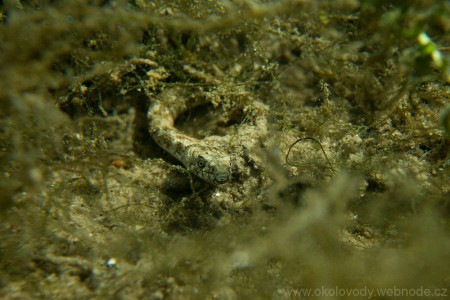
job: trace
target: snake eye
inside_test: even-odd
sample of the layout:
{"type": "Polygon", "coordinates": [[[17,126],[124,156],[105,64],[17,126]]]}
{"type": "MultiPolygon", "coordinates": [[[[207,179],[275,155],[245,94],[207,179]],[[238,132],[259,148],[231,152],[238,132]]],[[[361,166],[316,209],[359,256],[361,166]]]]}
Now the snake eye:
{"type": "Polygon", "coordinates": [[[201,156],[199,156],[197,162],[197,167],[201,168],[199,169],[204,169],[206,167],[207,163],[207,161],[201,156]]]}

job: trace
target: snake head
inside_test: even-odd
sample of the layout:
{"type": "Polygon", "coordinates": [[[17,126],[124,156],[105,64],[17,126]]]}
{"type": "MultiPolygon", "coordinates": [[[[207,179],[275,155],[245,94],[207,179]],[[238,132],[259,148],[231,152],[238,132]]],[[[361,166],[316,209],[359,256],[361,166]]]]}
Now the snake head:
{"type": "Polygon", "coordinates": [[[227,183],[231,178],[231,159],[228,154],[215,148],[207,146],[191,146],[188,150],[188,157],[186,160],[188,169],[202,179],[212,184],[217,185],[227,183]]]}

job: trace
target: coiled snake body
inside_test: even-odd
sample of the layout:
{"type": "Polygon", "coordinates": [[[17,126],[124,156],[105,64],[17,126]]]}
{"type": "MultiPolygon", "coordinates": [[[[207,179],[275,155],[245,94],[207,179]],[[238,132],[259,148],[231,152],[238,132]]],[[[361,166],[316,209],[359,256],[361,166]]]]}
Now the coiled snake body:
{"type": "Polygon", "coordinates": [[[170,91],[165,93],[162,99],[152,99],[148,113],[149,125],[149,129],[150,133],[157,144],[177,159],[184,164],[187,169],[202,179],[214,185],[222,184],[230,181],[232,173],[232,161],[229,154],[209,144],[207,140],[199,140],[181,133],[174,127],[174,123],[177,117],[184,112],[197,106],[209,102],[203,99],[188,99],[192,101],[177,96],[175,93],[170,91]]]}

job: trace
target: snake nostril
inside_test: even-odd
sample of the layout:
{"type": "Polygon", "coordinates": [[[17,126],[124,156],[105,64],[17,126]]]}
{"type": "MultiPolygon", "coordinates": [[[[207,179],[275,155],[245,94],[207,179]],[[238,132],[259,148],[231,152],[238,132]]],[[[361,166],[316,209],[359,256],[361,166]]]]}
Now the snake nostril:
{"type": "Polygon", "coordinates": [[[218,174],[216,177],[216,181],[220,184],[222,184],[228,181],[228,177],[227,174],[218,174]]]}

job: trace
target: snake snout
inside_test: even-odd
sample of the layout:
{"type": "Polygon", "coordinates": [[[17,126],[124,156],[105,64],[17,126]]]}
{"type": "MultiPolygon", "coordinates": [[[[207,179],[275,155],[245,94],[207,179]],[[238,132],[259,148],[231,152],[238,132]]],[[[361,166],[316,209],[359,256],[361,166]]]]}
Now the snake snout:
{"type": "Polygon", "coordinates": [[[216,173],[215,179],[218,184],[222,184],[227,182],[229,179],[229,175],[226,173],[218,173],[217,175],[216,173]]]}
{"type": "Polygon", "coordinates": [[[186,158],[186,164],[189,170],[204,180],[214,185],[223,184],[231,180],[231,160],[230,156],[219,150],[213,147],[192,145],[188,150],[188,154],[186,158]]]}

